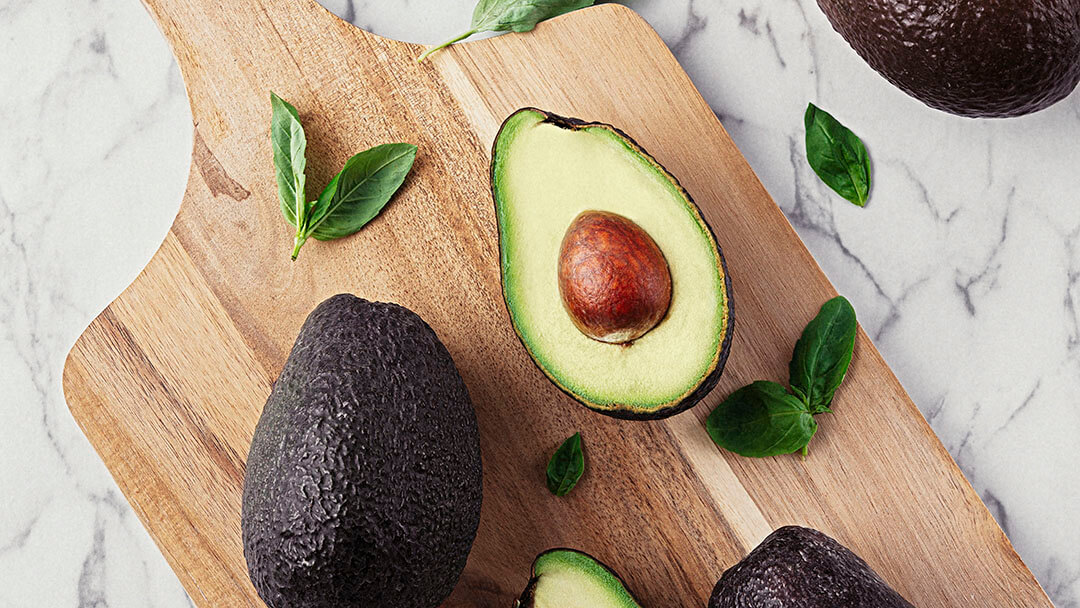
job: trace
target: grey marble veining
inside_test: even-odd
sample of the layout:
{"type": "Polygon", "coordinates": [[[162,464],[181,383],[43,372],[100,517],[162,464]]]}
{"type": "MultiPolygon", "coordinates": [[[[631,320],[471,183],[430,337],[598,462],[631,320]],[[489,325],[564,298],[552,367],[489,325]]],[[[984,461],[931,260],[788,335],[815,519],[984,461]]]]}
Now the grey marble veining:
{"type": "MultiPolygon", "coordinates": [[[[1080,473],[1073,460],[1080,449],[1080,93],[1034,116],[1004,121],[971,121],[932,111],[892,87],[865,65],[831,29],[812,0],[630,0],[668,43],[833,282],[852,300],[867,331],[1059,608],[1080,607],[1080,473]],[[802,149],[802,114],[808,100],[828,109],[865,138],[874,163],[874,188],[868,208],[858,209],[828,192],[807,167],[802,149]]],[[[186,179],[191,141],[190,116],[178,70],[154,25],[137,0],[0,0],[0,268],[0,504],[0,606],[190,606],[190,601],[67,412],[59,382],[64,356],[81,329],[137,274],[161,241],[176,211],[186,179]]],[[[325,0],[326,7],[363,28],[385,36],[431,44],[466,29],[474,0],[325,0]]]]}

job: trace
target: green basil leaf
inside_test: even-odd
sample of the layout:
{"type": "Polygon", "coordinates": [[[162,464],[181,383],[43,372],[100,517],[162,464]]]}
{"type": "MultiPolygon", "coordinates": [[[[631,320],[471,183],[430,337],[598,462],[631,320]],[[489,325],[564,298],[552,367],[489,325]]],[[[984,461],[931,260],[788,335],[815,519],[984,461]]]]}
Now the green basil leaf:
{"type": "Polygon", "coordinates": [[[766,457],[792,453],[806,448],[817,429],[816,421],[801,401],[787,392],[779,383],[765,381],[757,381],[734,392],[711,412],[706,421],[706,429],[713,441],[725,449],[747,457],[766,457]]]}
{"type": "Polygon", "coordinates": [[[868,198],[871,185],[871,168],[867,151],[861,139],[827,112],[810,103],[804,116],[806,153],[809,164],[822,181],[844,198],[859,206],[865,206],[868,198]]]}
{"type": "Polygon", "coordinates": [[[340,172],[335,175],[324,189],[316,201],[311,202],[309,217],[309,226],[321,221],[327,213],[334,196],[337,192],[338,185],[342,174],[340,172]]]}
{"type": "Polygon", "coordinates": [[[306,149],[306,138],[296,110],[292,105],[271,92],[272,117],[271,130],[271,137],[281,211],[287,222],[294,227],[300,228],[304,222],[306,209],[305,189],[306,149]]]}
{"type": "Polygon", "coordinates": [[[837,296],[824,304],[815,318],[807,325],[795,346],[789,369],[791,390],[816,414],[827,412],[835,392],[843,381],[852,357],[857,328],[856,314],[850,303],[843,296],[837,296]]]}
{"type": "Polygon", "coordinates": [[[595,0],[480,0],[474,10],[472,21],[472,29],[478,31],[507,31],[522,32],[531,31],[540,22],[594,4],[595,0]]]}
{"type": "Polygon", "coordinates": [[[421,62],[433,53],[480,32],[493,31],[507,31],[522,32],[531,31],[539,22],[582,8],[593,5],[596,0],[479,0],[474,10],[470,30],[429,49],[418,58],[416,62],[421,62]]]}
{"type": "Polygon", "coordinates": [[[577,433],[565,440],[555,452],[549,461],[546,474],[547,480],[547,486],[550,492],[557,496],[564,496],[574,488],[584,472],[584,458],[580,433],[577,433]]]}
{"type": "Polygon", "coordinates": [[[355,233],[378,214],[402,185],[414,162],[418,148],[413,144],[397,143],[380,145],[355,155],[347,161],[343,169],[332,182],[336,187],[328,203],[324,205],[321,200],[316,202],[315,208],[319,209],[320,216],[309,221],[308,235],[320,240],[331,240],[355,233]]]}

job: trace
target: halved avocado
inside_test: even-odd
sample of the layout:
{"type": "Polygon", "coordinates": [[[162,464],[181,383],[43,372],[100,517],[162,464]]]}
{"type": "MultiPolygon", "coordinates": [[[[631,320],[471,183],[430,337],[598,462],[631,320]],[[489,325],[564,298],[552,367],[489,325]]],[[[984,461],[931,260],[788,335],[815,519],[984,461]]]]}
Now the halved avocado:
{"type": "Polygon", "coordinates": [[[569,549],[552,549],[539,555],[533,563],[532,576],[526,589],[516,604],[516,608],[640,608],[640,604],[627,589],[621,578],[607,566],[585,553],[569,549]]]}
{"type": "Polygon", "coordinates": [[[609,125],[564,118],[530,107],[515,112],[504,123],[493,145],[492,184],[499,230],[503,294],[515,330],[538,367],[562,390],[592,410],[618,418],[659,419],[684,411],[698,402],[715,386],[725,365],[732,338],[731,289],[723,256],[714,234],[689,194],[670,173],[623,132],[609,125]]]}

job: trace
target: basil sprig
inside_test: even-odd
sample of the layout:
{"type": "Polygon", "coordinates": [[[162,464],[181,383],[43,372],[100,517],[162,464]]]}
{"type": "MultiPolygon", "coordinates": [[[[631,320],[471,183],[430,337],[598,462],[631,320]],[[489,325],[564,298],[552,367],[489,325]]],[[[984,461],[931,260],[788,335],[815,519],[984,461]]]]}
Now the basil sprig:
{"type": "Polygon", "coordinates": [[[418,58],[416,62],[421,62],[433,53],[480,32],[490,32],[507,31],[522,32],[531,31],[539,22],[582,8],[593,5],[596,0],[479,0],[474,10],[470,29],[462,34],[455,37],[428,50],[418,58]]]}
{"type": "Polygon", "coordinates": [[[861,139],[827,112],[809,103],[804,116],[806,153],[809,164],[823,182],[845,199],[861,207],[866,204],[871,186],[871,169],[869,157],[861,139]]]}
{"type": "Polygon", "coordinates": [[[550,492],[556,496],[564,496],[574,488],[583,474],[585,465],[580,432],[565,440],[550,458],[546,471],[547,485],[550,492]]]}
{"type": "Polygon", "coordinates": [[[844,379],[853,354],[857,325],[854,309],[844,297],[838,296],[825,303],[817,315],[805,328],[795,347],[789,367],[791,392],[776,382],[758,381],[735,391],[711,412],[706,421],[706,430],[714,442],[727,450],[749,457],[768,457],[801,451],[805,454],[818,427],[814,415],[832,412],[829,408],[835,392],[844,379]]]}
{"type": "Polygon", "coordinates": [[[309,238],[326,241],[350,235],[359,230],[379,213],[400,188],[411,169],[417,153],[417,146],[405,143],[397,143],[380,145],[355,155],[346,162],[343,169],[332,179],[316,200],[307,201],[305,188],[306,138],[296,108],[271,92],[272,117],[271,136],[281,210],[287,223],[296,229],[291,259],[296,260],[300,249],[309,238]]]}

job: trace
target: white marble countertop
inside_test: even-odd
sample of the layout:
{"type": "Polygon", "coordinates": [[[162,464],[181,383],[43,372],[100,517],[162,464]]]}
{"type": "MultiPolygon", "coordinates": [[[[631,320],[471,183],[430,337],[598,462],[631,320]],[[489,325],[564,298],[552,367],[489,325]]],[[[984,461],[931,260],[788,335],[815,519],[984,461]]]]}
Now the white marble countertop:
{"type": "MultiPolygon", "coordinates": [[[[1059,608],[1080,607],[1080,469],[1074,461],[1080,452],[1080,132],[1080,92],[1041,114],[1005,121],[971,121],[932,111],[890,86],[860,60],[831,28],[812,0],[634,0],[628,3],[650,21],[673,50],[835,285],[853,301],[868,332],[1059,608]],[[876,183],[868,208],[859,209],[831,194],[809,171],[802,150],[802,113],[809,100],[831,111],[865,139],[873,157],[876,183]]],[[[182,81],[166,45],[138,0],[67,0],[0,0],[0,268],[0,514],[0,607],[189,606],[187,596],[66,410],[59,380],[66,352],[87,323],[134,278],[163,238],[178,206],[187,175],[192,131],[182,81]]],[[[365,29],[390,37],[432,44],[465,28],[475,0],[326,0],[326,6],[365,29]]]]}

